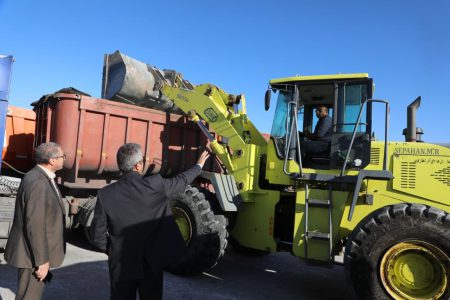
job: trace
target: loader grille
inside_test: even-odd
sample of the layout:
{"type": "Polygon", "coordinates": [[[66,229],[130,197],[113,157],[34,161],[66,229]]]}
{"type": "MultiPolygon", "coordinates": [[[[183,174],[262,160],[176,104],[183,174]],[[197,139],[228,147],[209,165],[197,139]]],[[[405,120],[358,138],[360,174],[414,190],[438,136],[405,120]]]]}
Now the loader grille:
{"type": "Polygon", "coordinates": [[[431,174],[432,177],[448,186],[450,186],[450,167],[446,167],[438,171],[433,174],[431,174]]]}
{"type": "Polygon", "coordinates": [[[380,148],[373,148],[371,149],[370,164],[375,165],[379,165],[380,161],[380,148]]]}
{"type": "Polygon", "coordinates": [[[414,189],[416,186],[416,164],[413,162],[401,162],[401,188],[410,189],[414,189]]]}

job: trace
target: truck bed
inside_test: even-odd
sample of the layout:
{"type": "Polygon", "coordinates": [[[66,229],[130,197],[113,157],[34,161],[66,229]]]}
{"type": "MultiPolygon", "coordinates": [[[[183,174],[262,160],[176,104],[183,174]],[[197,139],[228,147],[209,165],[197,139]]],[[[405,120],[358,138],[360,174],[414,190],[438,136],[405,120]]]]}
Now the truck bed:
{"type": "MultiPolygon", "coordinates": [[[[35,146],[41,143],[53,141],[61,145],[67,157],[64,166],[64,170],[58,174],[57,182],[67,187],[86,188],[99,188],[111,182],[119,177],[119,171],[116,161],[116,152],[121,145],[128,142],[134,142],[141,145],[144,156],[144,171],[148,174],[160,172],[163,176],[169,176],[185,170],[194,165],[199,154],[206,147],[208,142],[206,138],[194,123],[188,120],[185,116],[103,99],[91,97],[81,93],[70,93],[58,92],[41,98],[33,104],[36,112],[36,133],[35,146]]],[[[203,170],[217,172],[222,172],[220,166],[215,159],[210,159],[203,170]]]]}

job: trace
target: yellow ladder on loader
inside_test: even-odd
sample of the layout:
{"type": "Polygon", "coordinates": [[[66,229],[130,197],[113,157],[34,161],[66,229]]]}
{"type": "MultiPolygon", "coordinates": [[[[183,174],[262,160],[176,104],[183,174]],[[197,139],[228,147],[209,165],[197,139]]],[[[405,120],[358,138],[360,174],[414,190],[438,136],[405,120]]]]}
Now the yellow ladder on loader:
{"type": "Polygon", "coordinates": [[[332,262],[332,247],[333,249],[332,240],[332,202],[331,200],[332,196],[332,192],[331,185],[328,183],[329,199],[313,199],[309,197],[310,189],[308,184],[305,184],[305,229],[304,240],[305,248],[304,246],[305,256],[305,260],[308,260],[308,240],[314,240],[329,241],[329,258],[332,262]],[[309,207],[315,207],[324,209],[328,209],[329,232],[309,231],[309,207]]]}

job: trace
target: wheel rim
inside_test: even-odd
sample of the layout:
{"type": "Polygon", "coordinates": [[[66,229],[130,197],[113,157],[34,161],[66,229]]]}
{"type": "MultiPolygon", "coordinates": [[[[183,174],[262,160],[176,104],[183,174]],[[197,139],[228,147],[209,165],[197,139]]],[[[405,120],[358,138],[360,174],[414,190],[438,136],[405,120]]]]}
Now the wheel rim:
{"type": "Polygon", "coordinates": [[[442,250],[428,243],[420,241],[409,241],[396,244],[389,249],[383,256],[380,267],[380,276],[384,287],[387,291],[389,295],[395,299],[438,299],[444,294],[448,287],[448,271],[450,264],[450,259],[442,250]]]}
{"type": "Polygon", "coordinates": [[[192,224],[190,220],[189,216],[186,212],[186,211],[181,208],[177,207],[173,207],[172,210],[175,221],[180,231],[182,236],[188,246],[190,242],[192,237],[192,224]]]}

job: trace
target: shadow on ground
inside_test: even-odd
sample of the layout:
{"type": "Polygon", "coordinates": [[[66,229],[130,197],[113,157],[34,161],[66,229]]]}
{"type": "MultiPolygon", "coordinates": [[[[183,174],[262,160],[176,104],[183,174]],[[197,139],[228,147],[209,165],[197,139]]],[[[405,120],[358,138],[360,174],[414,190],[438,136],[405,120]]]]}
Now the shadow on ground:
{"type": "Polygon", "coordinates": [[[327,268],[315,266],[310,266],[300,262],[297,258],[287,253],[277,253],[253,257],[238,253],[231,248],[227,248],[227,253],[221,262],[214,268],[201,275],[193,277],[185,277],[179,280],[182,284],[176,285],[170,284],[176,276],[168,273],[165,278],[171,290],[167,299],[175,299],[179,298],[186,299],[273,299],[334,300],[343,299],[350,300],[354,299],[351,288],[347,282],[343,266],[337,265],[331,268],[327,268]]]}
{"type": "Polygon", "coordinates": [[[102,252],[99,250],[89,242],[86,236],[85,230],[84,227],[80,226],[79,228],[73,229],[69,232],[68,231],[65,235],[66,242],[71,244],[75,246],[86,250],[98,252],[102,252]]]}
{"type": "MultiPolygon", "coordinates": [[[[179,277],[166,272],[164,278],[164,299],[285,299],[320,300],[353,299],[350,288],[346,281],[344,268],[340,266],[329,268],[305,265],[288,253],[277,253],[254,257],[240,254],[229,247],[226,254],[216,267],[200,275],[189,277],[179,277]]],[[[53,270],[54,278],[45,291],[44,299],[55,300],[70,299],[95,300],[109,299],[108,267],[105,254],[94,251],[82,234],[68,236],[67,255],[63,266],[53,270]]],[[[0,264],[0,300],[13,300],[17,285],[17,269],[9,266],[0,264]]]]}
{"type": "MultiPolygon", "coordinates": [[[[45,290],[43,299],[109,299],[109,287],[106,262],[87,262],[67,266],[52,270],[53,276],[52,282],[48,284],[45,290]]],[[[1,299],[6,300],[15,299],[11,296],[17,291],[17,269],[6,265],[0,265],[0,286],[4,295],[1,299]]]]}

